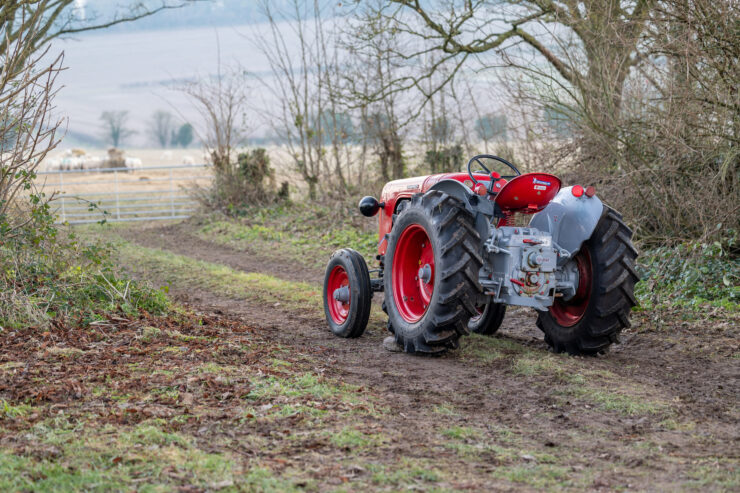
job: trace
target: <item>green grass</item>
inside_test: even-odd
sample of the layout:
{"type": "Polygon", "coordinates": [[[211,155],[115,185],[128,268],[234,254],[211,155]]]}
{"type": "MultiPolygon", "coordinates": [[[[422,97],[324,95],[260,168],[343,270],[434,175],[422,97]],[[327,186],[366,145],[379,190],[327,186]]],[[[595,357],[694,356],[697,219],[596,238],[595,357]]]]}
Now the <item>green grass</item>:
{"type": "Polygon", "coordinates": [[[633,395],[616,391],[609,391],[591,388],[585,388],[575,391],[571,390],[572,394],[585,399],[606,411],[612,411],[627,416],[640,416],[668,412],[670,408],[667,404],[647,398],[645,395],[633,395]]]}
{"type": "Polygon", "coordinates": [[[539,354],[536,356],[532,355],[528,355],[517,358],[512,367],[515,374],[525,376],[561,374],[566,372],[565,366],[568,362],[565,357],[560,357],[548,354],[539,354]]]}
{"type": "Polygon", "coordinates": [[[344,450],[356,451],[379,446],[383,443],[388,441],[388,438],[378,433],[367,433],[347,427],[337,432],[332,431],[328,433],[330,443],[334,446],[344,450]]]}
{"type": "Polygon", "coordinates": [[[312,374],[304,374],[304,375],[286,378],[272,376],[265,378],[255,379],[252,383],[253,389],[248,396],[249,399],[258,399],[273,398],[278,396],[295,397],[312,397],[316,398],[337,397],[353,400],[356,395],[357,388],[349,385],[343,384],[338,385],[324,380],[312,374]]]}
{"type": "Polygon", "coordinates": [[[156,339],[162,334],[160,328],[147,326],[142,328],[141,340],[145,342],[150,342],[156,339]]]}
{"type": "Polygon", "coordinates": [[[405,489],[404,487],[416,486],[414,489],[421,489],[417,485],[421,482],[426,485],[422,490],[429,491],[430,487],[446,478],[445,473],[439,469],[431,462],[415,459],[404,458],[396,466],[387,466],[375,464],[368,464],[368,469],[371,474],[370,480],[374,485],[386,487],[397,487],[400,489],[405,489]]]}
{"type": "Polygon", "coordinates": [[[472,333],[460,341],[460,349],[454,353],[456,357],[472,360],[481,363],[486,364],[505,359],[520,353],[525,353],[530,350],[513,339],[495,336],[487,336],[472,333]]]}
{"type": "Polygon", "coordinates": [[[534,465],[496,468],[492,474],[494,478],[506,480],[515,483],[529,486],[535,488],[548,490],[557,489],[562,489],[572,486],[571,480],[573,476],[569,468],[561,466],[546,464],[532,464],[534,465]]]}
{"type": "Polygon", "coordinates": [[[433,407],[432,411],[437,414],[449,416],[456,416],[460,414],[454,409],[454,407],[448,404],[440,404],[433,407]]]}
{"type": "Polygon", "coordinates": [[[706,458],[699,461],[688,473],[689,480],[687,486],[702,490],[723,491],[738,491],[740,488],[740,462],[735,458],[706,458]]]}
{"type": "MultiPolygon", "coordinates": [[[[302,282],[288,281],[265,274],[239,271],[224,265],[199,260],[158,249],[144,247],[127,242],[116,236],[114,232],[107,232],[114,238],[121,262],[151,277],[160,279],[171,285],[184,286],[194,285],[205,288],[215,294],[234,299],[245,299],[283,310],[299,311],[320,318],[324,317],[322,294],[320,286],[302,282]]],[[[373,305],[370,319],[372,324],[383,324],[385,319],[380,307],[373,305]]],[[[182,336],[186,338],[193,336],[182,336]]]]}
{"type": "Polygon", "coordinates": [[[0,420],[7,419],[12,419],[17,417],[21,417],[27,415],[33,409],[32,406],[25,404],[20,404],[12,405],[8,402],[6,400],[0,399],[0,420]]]}
{"type": "Polygon", "coordinates": [[[299,481],[284,477],[284,475],[277,476],[274,472],[267,468],[257,467],[252,469],[242,478],[240,478],[238,490],[244,490],[257,493],[285,493],[316,490],[311,486],[312,481],[303,479],[299,481]]]}
{"type": "Polygon", "coordinates": [[[72,324],[84,326],[96,321],[105,320],[108,315],[119,314],[134,316],[143,311],[154,314],[164,314],[170,310],[170,305],[162,292],[152,289],[148,284],[132,280],[120,274],[109,245],[96,240],[82,242],[73,231],[50,229],[41,237],[31,240],[21,231],[0,243],[0,326],[7,329],[48,328],[53,324],[72,324]]]}
{"type": "Polygon", "coordinates": [[[141,489],[151,491],[169,491],[181,485],[191,485],[207,488],[226,479],[236,480],[234,460],[229,455],[221,453],[207,453],[197,448],[191,439],[176,433],[165,432],[155,423],[144,423],[134,427],[114,427],[110,425],[98,430],[91,430],[83,425],[57,420],[34,427],[24,438],[32,440],[34,452],[16,453],[0,449],[0,491],[32,490],[37,491],[101,491],[141,489]]]}
{"type": "Polygon", "coordinates": [[[365,394],[359,387],[326,379],[310,373],[300,375],[284,376],[264,376],[251,379],[251,390],[245,398],[249,407],[244,415],[248,419],[263,419],[272,420],[300,414],[306,417],[321,418],[331,412],[345,413],[352,415],[382,417],[388,413],[387,408],[375,402],[374,398],[365,394]]]}
{"type": "Polygon", "coordinates": [[[515,374],[525,377],[533,377],[558,380],[561,384],[555,390],[555,394],[578,398],[604,411],[614,412],[627,416],[648,415],[670,412],[670,405],[650,395],[649,389],[622,382],[618,376],[608,370],[593,370],[580,360],[561,355],[541,354],[526,354],[516,359],[512,365],[512,369],[515,374]]]}
{"type": "Polygon", "coordinates": [[[303,264],[323,270],[330,253],[338,248],[352,248],[360,252],[369,262],[377,252],[377,220],[369,219],[360,216],[354,201],[346,204],[336,203],[329,206],[320,203],[281,205],[270,206],[254,210],[240,219],[230,219],[215,215],[202,218],[197,234],[208,241],[242,250],[258,250],[263,255],[269,257],[271,252],[279,252],[279,257],[297,260],[303,264]],[[337,217],[346,218],[338,222],[337,217]]]}
{"type": "Polygon", "coordinates": [[[460,426],[453,426],[442,431],[442,435],[448,438],[459,440],[471,439],[476,438],[480,438],[483,434],[478,430],[474,429],[470,427],[460,426]]]}

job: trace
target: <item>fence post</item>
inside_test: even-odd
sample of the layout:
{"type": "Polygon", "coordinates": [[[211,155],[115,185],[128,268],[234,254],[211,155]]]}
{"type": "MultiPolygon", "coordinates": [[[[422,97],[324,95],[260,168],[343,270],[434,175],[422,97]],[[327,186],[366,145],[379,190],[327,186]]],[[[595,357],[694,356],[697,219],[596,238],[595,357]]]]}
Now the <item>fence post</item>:
{"type": "Polygon", "coordinates": [[[65,200],[64,193],[63,172],[60,166],[59,173],[59,191],[61,198],[62,221],[62,223],[66,222],[65,200]]]}
{"type": "Polygon", "coordinates": [[[119,189],[118,170],[114,170],[115,184],[115,189],[116,211],[116,219],[120,221],[120,214],[119,193],[119,189]]]}
{"type": "Polygon", "coordinates": [[[174,193],[174,188],[173,169],[171,166],[169,171],[170,185],[170,190],[171,212],[171,217],[174,218],[175,216],[174,193]]]}

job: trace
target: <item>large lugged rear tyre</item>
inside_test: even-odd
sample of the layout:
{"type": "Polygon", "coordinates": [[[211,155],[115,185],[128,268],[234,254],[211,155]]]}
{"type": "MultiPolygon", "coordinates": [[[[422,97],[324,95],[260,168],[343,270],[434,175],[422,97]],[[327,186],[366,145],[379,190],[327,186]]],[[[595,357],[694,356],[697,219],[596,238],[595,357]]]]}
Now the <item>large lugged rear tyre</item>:
{"type": "Polygon", "coordinates": [[[351,249],[341,249],[332,254],[326,269],[323,291],[324,308],[327,321],[332,332],[339,337],[350,338],[360,337],[364,332],[369,319],[372,295],[369,272],[364,258],[357,252],[351,249]]]}
{"type": "Polygon", "coordinates": [[[467,333],[468,320],[476,313],[475,300],[480,290],[478,276],[483,260],[479,252],[481,239],[474,227],[474,219],[458,199],[439,191],[433,190],[423,194],[417,194],[398,216],[390,233],[385,258],[384,288],[386,300],[385,307],[397,342],[409,353],[435,353],[458,347],[458,338],[467,333]]]}
{"type": "Polygon", "coordinates": [[[477,306],[478,314],[471,317],[468,323],[468,329],[474,333],[484,335],[492,335],[496,333],[502,324],[506,311],[506,305],[502,303],[496,303],[491,300],[484,305],[477,306]]]}
{"type": "Polygon", "coordinates": [[[629,317],[631,308],[637,304],[634,294],[634,287],[639,278],[634,266],[638,253],[631,242],[632,231],[627,227],[619,213],[605,206],[602,216],[591,238],[587,240],[572,261],[576,262],[579,274],[579,285],[576,294],[567,301],[556,300],[548,312],[540,312],[536,325],[545,333],[545,341],[557,352],[566,352],[573,355],[584,354],[596,354],[605,350],[616,341],[622,329],[630,326],[629,317]]]}

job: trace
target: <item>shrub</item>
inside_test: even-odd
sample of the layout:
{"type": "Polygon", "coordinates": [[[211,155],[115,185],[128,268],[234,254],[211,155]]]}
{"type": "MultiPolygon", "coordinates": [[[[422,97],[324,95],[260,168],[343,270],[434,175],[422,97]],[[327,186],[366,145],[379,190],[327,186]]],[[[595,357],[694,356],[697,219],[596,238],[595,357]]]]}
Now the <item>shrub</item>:
{"type": "Polygon", "coordinates": [[[447,172],[460,171],[464,163],[463,152],[462,146],[458,145],[454,145],[449,147],[444,147],[439,150],[430,150],[426,152],[424,160],[425,164],[429,167],[431,173],[442,173],[447,172]]]}
{"type": "Polygon", "coordinates": [[[667,303],[697,307],[707,303],[736,310],[740,305],[740,259],[730,253],[735,246],[735,237],[725,241],[725,247],[719,242],[709,244],[696,242],[680,244],[676,247],[663,246],[643,252],[638,259],[638,269],[643,281],[637,284],[636,294],[644,308],[667,303]]]}
{"type": "Polygon", "coordinates": [[[243,215],[250,206],[260,206],[288,200],[289,196],[288,183],[283,183],[276,191],[274,172],[270,166],[270,160],[265,149],[260,148],[247,152],[238,154],[235,164],[225,158],[213,155],[215,176],[211,188],[200,192],[198,198],[207,208],[221,211],[231,215],[243,215]]]}
{"type": "Polygon", "coordinates": [[[169,306],[165,294],[146,285],[120,276],[114,267],[110,246],[105,244],[87,244],[79,240],[73,232],[59,231],[51,222],[51,213],[44,218],[45,227],[39,227],[39,221],[31,222],[12,238],[0,240],[0,328],[47,327],[51,322],[86,324],[103,318],[111,312],[133,315],[141,310],[154,314],[161,314],[169,310],[169,306]]]}

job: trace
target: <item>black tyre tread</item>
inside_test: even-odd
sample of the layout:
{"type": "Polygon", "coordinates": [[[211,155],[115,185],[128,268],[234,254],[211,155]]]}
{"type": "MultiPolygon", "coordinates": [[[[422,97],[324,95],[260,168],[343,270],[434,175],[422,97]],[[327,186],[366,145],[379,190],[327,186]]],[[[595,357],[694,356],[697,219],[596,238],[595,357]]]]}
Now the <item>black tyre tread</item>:
{"type": "MultiPolygon", "coordinates": [[[[436,266],[435,292],[431,303],[413,334],[403,329],[404,323],[392,302],[387,301],[385,307],[397,342],[409,353],[439,353],[458,346],[459,337],[468,333],[467,324],[470,317],[476,313],[474,301],[480,289],[477,276],[483,261],[476,245],[481,243],[480,237],[474,226],[474,218],[459,200],[440,191],[433,190],[423,194],[416,194],[398,215],[396,222],[403,221],[405,214],[422,214],[429,220],[434,230],[427,233],[437,238],[435,255],[442,259],[436,266]]],[[[401,231],[394,227],[390,235],[386,257],[385,292],[388,301],[392,295],[391,278],[392,252],[401,231]]]]}
{"type": "MultiPolygon", "coordinates": [[[[345,268],[348,276],[355,276],[358,284],[360,287],[360,291],[354,300],[356,304],[353,308],[347,321],[350,324],[347,331],[341,334],[332,330],[338,337],[353,338],[359,337],[364,333],[369,319],[372,296],[372,292],[370,286],[370,277],[366,262],[360,253],[350,248],[344,248],[334,252],[330,258],[327,268],[327,275],[332,264],[335,259],[341,260],[347,267],[351,266],[351,269],[345,268]]],[[[325,299],[324,304],[325,314],[331,329],[332,327],[332,322],[329,315],[325,299]]],[[[325,298],[330,295],[324,291],[324,296],[325,298]]],[[[326,277],[325,279],[324,290],[326,290],[326,277]]]]}
{"type": "Polygon", "coordinates": [[[469,323],[469,328],[471,332],[483,335],[492,335],[496,333],[501,326],[506,312],[506,304],[494,303],[490,301],[491,306],[486,306],[482,315],[483,318],[475,322],[471,320],[469,323]]]}
{"type": "MultiPolygon", "coordinates": [[[[363,334],[368,323],[371,309],[372,292],[371,290],[369,296],[360,296],[360,301],[363,305],[360,310],[361,317],[358,322],[350,337],[354,338],[359,337],[363,334]]],[[[355,266],[361,278],[360,281],[362,286],[371,286],[369,270],[365,261],[361,254],[353,249],[347,248],[350,253],[351,260],[355,266]]]]}
{"type": "Polygon", "coordinates": [[[588,308],[583,318],[571,331],[564,331],[548,312],[540,313],[537,320],[537,325],[545,334],[545,341],[556,352],[566,352],[570,354],[595,354],[605,351],[612,343],[617,342],[619,333],[630,325],[629,318],[630,309],[638,304],[634,294],[634,287],[639,278],[634,266],[638,253],[631,241],[632,231],[624,222],[621,215],[606,205],[592,237],[583,246],[590,249],[595,279],[598,284],[592,292],[592,300],[593,306],[588,308]]]}

